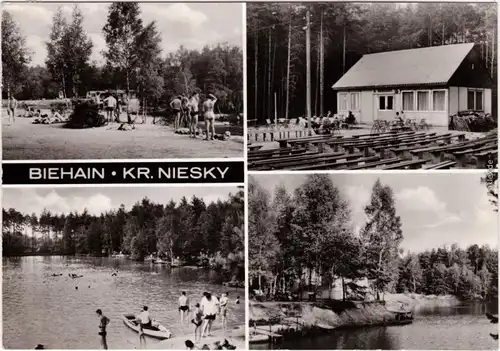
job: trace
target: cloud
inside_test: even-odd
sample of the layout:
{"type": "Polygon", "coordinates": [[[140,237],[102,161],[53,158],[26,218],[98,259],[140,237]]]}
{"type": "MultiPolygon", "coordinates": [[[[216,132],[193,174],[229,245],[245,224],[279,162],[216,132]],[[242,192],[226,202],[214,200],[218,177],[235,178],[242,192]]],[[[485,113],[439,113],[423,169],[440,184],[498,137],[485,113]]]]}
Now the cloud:
{"type": "MultiPolygon", "coordinates": [[[[55,189],[41,196],[35,189],[21,189],[22,198],[29,199],[29,202],[16,204],[14,207],[18,210],[27,213],[35,213],[39,215],[44,209],[56,214],[66,214],[70,212],[75,212],[82,213],[85,209],[91,214],[98,215],[109,210],[113,209],[112,200],[108,197],[99,193],[88,196],[61,196],[55,189]]],[[[14,197],[13,193],[11,196],[14,197]]]]}
{"type": "Polygon", "coordinates": [[[421,186],[415,188],[407,188],[403,190],[396,194],[396,199],[404,208],[408,210],[421,211],[435,211],[440,212],[446,210],[446,203],[439,200],[435,194],[434,191],[427,187],[421,186]]]}
{"type": "Polygon", "coordinates": [[[102,54],[103,51],[106,50],[106,44],[104,36],[100,33],[89,33],[88,35],[91,40],[93,44],[91,57],[90,58],[90,62],[95,61],[99,64],[103,64],[104,62],[104,58],[102,54]]]}
{"type": "Polygon", "coordinates": [[[207,21],[207,16],[202,12],[194,10],[187,4],[183,3],[176,3],[166,6],[163,4],[156,4],[150,3],[148,4],[142,4],[142,10],[145,16],[153,16],[156,18],[161,18],[160,24],[161,26],[161,22],[168,21],[175,24],[181,23],[183,24],[187,24],[194,27],[199,27],[207,21]]]}

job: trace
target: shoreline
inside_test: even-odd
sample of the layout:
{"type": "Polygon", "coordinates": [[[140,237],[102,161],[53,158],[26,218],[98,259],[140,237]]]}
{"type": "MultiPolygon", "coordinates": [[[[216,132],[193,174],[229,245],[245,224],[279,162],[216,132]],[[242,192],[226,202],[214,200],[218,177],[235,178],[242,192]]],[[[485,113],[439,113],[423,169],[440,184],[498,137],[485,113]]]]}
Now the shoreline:
{"type": "Polygon", "coordinates": [[[393,325],[395,321],[395,313],[404,309],[410,309],[414,311],[443,307],[451,307],[460,305],[462,301],[458,300],[455,296],[447,295],[442,296],[413,294],[384,294],[384,301],[361,301],[295,302],[251,302],[249,312],[250,343],[258,343],[273,342],[274,339],[287,338],[325,334],[332,330],[340,330],[393,325]]]}

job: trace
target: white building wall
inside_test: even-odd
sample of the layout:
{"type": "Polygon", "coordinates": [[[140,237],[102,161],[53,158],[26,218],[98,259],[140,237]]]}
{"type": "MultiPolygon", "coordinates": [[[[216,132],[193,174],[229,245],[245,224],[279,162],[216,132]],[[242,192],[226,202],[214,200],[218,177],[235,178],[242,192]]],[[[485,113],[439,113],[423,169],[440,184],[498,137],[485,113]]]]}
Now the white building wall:
{"type": "Polygon", "coordinates": [[[490,89],[484,89],[484,112],[487,113],[492,113],[492,90],[490,89]]]}
{"type": "Polygon", "coordinates": [[[448,97],[448,102],[449,114],[450,116],[456,114],[459,110],[459,88],[457,87],[449,87],[448,92],[449,90],[448,97]]]}

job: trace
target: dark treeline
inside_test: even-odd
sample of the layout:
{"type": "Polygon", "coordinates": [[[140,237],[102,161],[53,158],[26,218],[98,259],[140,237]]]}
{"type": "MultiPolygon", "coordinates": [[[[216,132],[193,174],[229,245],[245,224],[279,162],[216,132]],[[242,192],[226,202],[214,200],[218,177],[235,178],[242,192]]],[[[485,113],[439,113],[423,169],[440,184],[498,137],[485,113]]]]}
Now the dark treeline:
{"type": "MultiPolygon", "coordinates": [[[[337,3],[248,3],[247,8],[247,42],[248,106],[250,118],[257,118],[262,122],[267,118],[274,118],[275,106],[280,118],[295,118],[306,114],[306,11],[310,10],[311,46],[311,102],[312,114],[318,116],[329,111],[336,111],[337,97],[331,86],[365,54],[388,51],[469,42],[473,42],[479,45],[482,59],[495,82],[497,71],[497,12],[495,3],[405,3],[337,3]],[[275,92],[277,104],[273,104],[275,92]]],[[[494,115],[496,114],[496,87],[493,93],[494,115]]]]}
{"type": "Polygon", "coordinates": [[[149,254],[155,253],[166,258],[179,258],[188,264],[197,265],[209,265],[216,268],[244,267],[244,193],[240,191],[225,201],[220,201],[207,204],[200,198],[193,196],[190,200],[183,198],[177,203],[170,201],[167,205],[157,204],[146,198],[136,204],[128,211],[122,206],[115,210],[109,211],[98,216],[91,215],[86,211],[81,213],[53,214],[46,209],[39,215],[21,213],[12,208],[3,210],[3,256],[14,256],[26,254],[44,254],[53,253],[69,255],[81,254],[96,255],[106,255],[118,252],[130,255],[132,259],[142,260],[149,254]]]}
{"type": "Polygon", "coordinates": [[[71,20],[67,21],[61,8],[54,14],[50,37],[46,44],[48,53],[44,66],[29,67],[31,54],[17,24],[6,10],[2,10],[2,53],[4,94],[3,98],[7,98],[10,91],[18,100],[42,99],[51,99],[61,96],[69,98],[85,96],[88,91],[96,90],[121,89],[128,91],[134,90],[147,106],[155,107],[167,105],[173,96],[183,93],[188,94],[194,91],[215,94],[219,99],[222,112],[241,111],[243,106],[243,60],[241,48],[223,43],[212,46],[206,46],[201,50],[191,50],[181,47],[175,52],[163,53],[161,47],[162,39],[155,22],[144,24],[141,19],[139,5],[135,3],[112,3],[108,9],[107,23],[102,29],[107,47],[104,56],[106,61],[103,66],[89,60],[94,49],[92,41],[83,28],[83,16],[78,6],[75,4],[71,20]]]}
{"type": "Polygon", "coordinates": [[[340,279],[344,293],[343,299],[348,299],[347,293],[349,289],[365,294],[369,293],[353,282],[367,277],[372,293],[379,299],[384,292],[400,293],[407,292],[426,294],[452,294],[462,299],[492,299],[497,297],[498,273],[498,252],[486,246],[480,247],[474,245],[462,250],[456,245],[438,248],[418,254],[405,252],[399,247],[403,238],[401,218],[397,216],[392,189],[378,181],[374,184],[370,202],[365,208],[366,222],[358,234],[354,229],[350,216],[350,206],[328,175],[310,175],[303,184],[291,192],[283,186],[276,187],[273,197],[253,178],[249,177],[249,275],[252,288],[264,291],[272,298],[288,292],[313,291],[317,289],[331,289],[340,279]]]}

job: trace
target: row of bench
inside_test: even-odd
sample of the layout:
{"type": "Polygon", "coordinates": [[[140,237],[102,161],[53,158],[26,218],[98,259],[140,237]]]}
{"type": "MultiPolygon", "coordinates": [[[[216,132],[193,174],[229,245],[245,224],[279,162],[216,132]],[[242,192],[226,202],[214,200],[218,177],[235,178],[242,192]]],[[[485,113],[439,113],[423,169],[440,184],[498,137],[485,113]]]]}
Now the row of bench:
{"type": "Polygon", "coordinates": [[[498,142],[496,135],[466,142],[464,134],[413,132],[395,133],[390,132],[349,137],[309,137],[305,138],[280,140],[280,148],[269,150],[256,150],[248,152],[249,169],[260,170],[285,169],[309,170],[320,169],[367,169],[371,168],[394,169],[414,169],[418,168],[435,169],[447,169],[453,167],[467,167],[474,163],[476,168],[485,168],[493,162],[496,166],[498,142]]]}

